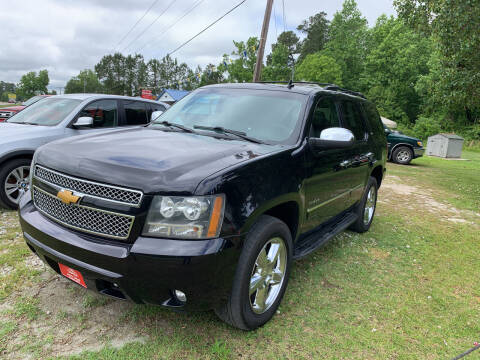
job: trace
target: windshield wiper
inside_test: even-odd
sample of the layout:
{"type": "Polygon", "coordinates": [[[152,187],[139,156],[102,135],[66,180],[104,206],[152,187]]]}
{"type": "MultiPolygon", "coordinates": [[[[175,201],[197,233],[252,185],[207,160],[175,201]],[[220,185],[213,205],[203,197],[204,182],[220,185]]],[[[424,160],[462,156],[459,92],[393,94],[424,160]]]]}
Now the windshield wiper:
{"type": "Polygon", "coordinates": [[[263,144],[263,142],[257,139],[247,136],[245,132],[237,131],[238,130],[227,129],[220,126],[214,126],[214,127],[195,125],[194,128],[196,129],[205,130],[209,130],[217,132],[221,132],[221,133],[234,135],[248,141],[259,144],[263,144]]]}
{"type": "Polygon", "coordinates": [[[26,122],[8,122],[7,120],[7,123],[18,124],[24,124],[38,126],[40,125],[38,123],[26,122]]]}
{"type": "Polygon", "coordinates": [[[192,129],[179,124],[173,123],[171,123],[167,121],[163,121],[159,122],[155,122],[152,124],[160,124],[168,127],[172,127],[180,129],[186,132],[193,133],[195,133],[196,132],[192,129]]]}

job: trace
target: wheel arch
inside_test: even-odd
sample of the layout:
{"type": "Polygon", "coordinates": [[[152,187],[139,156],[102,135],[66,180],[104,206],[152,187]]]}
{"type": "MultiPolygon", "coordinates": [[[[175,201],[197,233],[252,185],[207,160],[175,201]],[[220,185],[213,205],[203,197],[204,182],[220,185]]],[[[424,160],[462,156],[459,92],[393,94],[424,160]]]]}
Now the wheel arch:
{"type": "Polygon", "coordinates": [[[10,161],[16,159],[24,158],[25,159],[32,159],[35,151],[33,150],[20,150],[18,151],[12,152],[0,157],[0,165],[4,164],[5,162],[10,161]]]}
{"type": "Polygon", "coordinates": [[[414,148],[412,144],[406,143],[398,143],[391,148],[389,156],[390,160],[392,159],[394,151],[399,147],[403,146],[408,147],[412,152],[412,156],[414,153],[414,148]]]}
{"type": "Polygon", "coordinates": [[[383,178],[384,173],[383,166],[384,165],[377,165],[372,171],[370,174],[370,176],[374,177],[376,179],[377,183],[377,187],[380,188],[383,178]]]}
{"type": "Polygon", "coordinates": [[[288,227],[291,233],[294,243],[298,235],[300,222],[300,211],[301,207],[299,199],[291,195],[285,195],[269,201],[255,209],[246,220],[244,227],[247,233],[262,215],[268,215],[277,218],[285,223],[288,227]]]}

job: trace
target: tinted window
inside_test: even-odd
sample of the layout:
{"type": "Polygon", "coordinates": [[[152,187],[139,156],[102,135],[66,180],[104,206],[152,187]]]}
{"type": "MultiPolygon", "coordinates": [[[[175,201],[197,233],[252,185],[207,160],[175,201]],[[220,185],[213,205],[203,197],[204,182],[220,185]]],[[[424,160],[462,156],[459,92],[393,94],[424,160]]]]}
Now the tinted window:
{"type": "Polygon", "coordinates": [[[351,101],[343,101],[343,109],[344,119],[343,123],[344,127],[352,131],[354,135],[356,140],[365,140],[366,129],[365,129],[364,125],[361,111],[358,105],[351,101]]]}
{"type": "Polygon", "coordinates": [[[195,126],[222,127],[243,132],[254,138],[270,142],[292,143],[298,139],[299,122],[307,97],[301,94],[279,91],[223,88],[205,88],[192,92],[175,104],[161,116],[161,120],[183,125],[191,128],[195,126]]]}
{"type": "Polygon", "coordinates": [[[160,104],[155,104],[151,103],[150,105],[152,106],[152,110],[155,111],[164,111],[166,110],[165,106],[164,106],[160,104]]]}
{"type": "Polygon", "coordinates": [[[10,123],[29,123],[39,125],[51,126],[59,124],[63,120],[81,103],[81,100],[66,98],[51,97],[53,98],[47,98],[37,102],[27,107],[22,111],[11,117],[8,121],[10,123]]]}
{"type": "Polygon", "coordinates": [[[366,101],[363,105],[366,114],[368,118],[372,128],[376,131],[383,133],[386,126],[384,126],[382,122],[379,114],[374,104],[367,102],[366,101]]]}
{"type": "Polygon", "coordinates": [[[124,107],[125,111],[126,121],[125,125],[144,125],[149,122],[149,118],[147,118],[147,104],[143,102],[139,101],[124,101],[124,107]]]}
{"type": "Polygon", "coordinates": [[[151,121],[151,116],[152,112],[156,111],[160,111],[164,112],[166,110],[164,105],[159,104],[149,103],[148,106],[148,113],[147,115],[149,120],[151,121]]]}
{"type": "Polygon", "coordinates": [[[117,100],[99,100],[91,103],[84,108],[77,117],[93,117],[93,123],[92,127],[95,128],[112,127],[116,126],[118,122],[117,118],[118,114],[117,107],[117,100]]]}
{"type": "Polygon", "coordinates": [[[325,98],[320,100],[319,100],[314,111],[311,129],[310,136],[319,138],[322,130],[333,127],[339,127],[339,120],[337,111],[335,103],[329,98],[325,98]]]}

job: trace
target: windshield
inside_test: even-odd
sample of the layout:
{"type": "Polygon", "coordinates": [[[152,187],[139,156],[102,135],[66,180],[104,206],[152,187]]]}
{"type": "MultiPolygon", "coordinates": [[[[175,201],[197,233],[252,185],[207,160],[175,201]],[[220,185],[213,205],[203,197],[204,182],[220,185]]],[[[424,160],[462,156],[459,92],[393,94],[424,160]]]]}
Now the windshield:
{"type": "Polygon", "coordinates": [[[300,122],[307,96],[291,92],[244,89],[218,88],[204,88],[196,91],[187,96],[174,105],[154,122],[152,126],[165,121],[169,123],[178,124],[191,128],[195,126],[214,127],[220,127],[241,132],[252,138],[271,143],[295,143],[298,137],[300,122]]]}
{"type": "Polygon", "coordinates": [[[31,105],[36,102],[45,97],[43,96],[35,96],[22,103],[23,106],[27,106],[31,105]]]}
{"type": "Polygon", "coordinates": [[[53,126],[59,124],[79,104],[82,100],[50,97],[37,102],[14,115],[7,121],[10,123],[24,123],[47,126],[53,126]]]}

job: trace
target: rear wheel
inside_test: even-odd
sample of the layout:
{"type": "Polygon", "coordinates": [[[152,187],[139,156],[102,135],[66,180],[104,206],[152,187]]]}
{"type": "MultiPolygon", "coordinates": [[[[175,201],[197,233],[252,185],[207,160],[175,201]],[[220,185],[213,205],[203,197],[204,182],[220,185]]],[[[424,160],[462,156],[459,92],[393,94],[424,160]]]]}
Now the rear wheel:
{"type": "Polygon", "coordinates": [[[351,230],[361,233],[368,231],[373,220],[376,208],[377,197],[378,187],[376,179],[374,177],[370,177],[367,185],[366,190],[360,202],[357,207],[357,214],[358,216],[357,221],[350,226],[351,230]]]}
{"type": "Polygon", "coordinates": [[[290,232],[286,224],[274,217],[263,215],[253,227],[246,239],[237,267],[231,293],[227,302],[214,311],[224,321],[235,327],[245,330],[252,330],[263,325],[273,317],[283,297],[288,281],[292,256],[292,241],[290,232]]]}
{"type": "Polygon", "coordinates": [[[397,148],[393,153],[392,159],[397,163],[406,165],[410,163],[413,158],[413,151],[409,148],[404,146],[400,146],[402,147],[397,148]]]}
{"type": "Polygon", "coordinates": [[[0,205],[5,208],[16,209],[21,198],[26,191],[28,191],[29,185],[30,166],[31,160],[27,159],[14,159],[2,165],[0,172],[0,205]]]}

